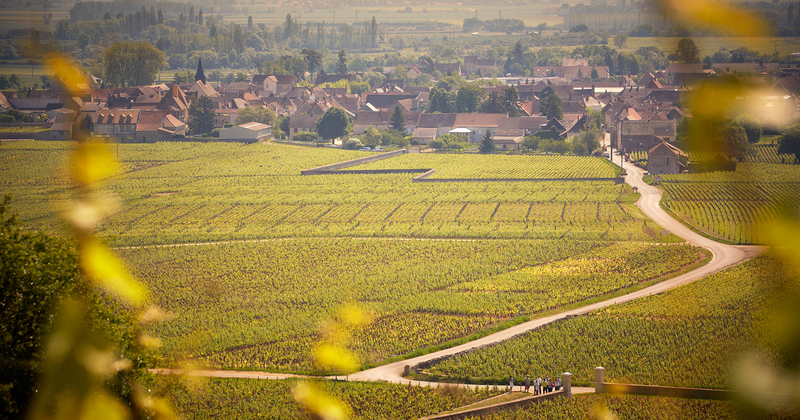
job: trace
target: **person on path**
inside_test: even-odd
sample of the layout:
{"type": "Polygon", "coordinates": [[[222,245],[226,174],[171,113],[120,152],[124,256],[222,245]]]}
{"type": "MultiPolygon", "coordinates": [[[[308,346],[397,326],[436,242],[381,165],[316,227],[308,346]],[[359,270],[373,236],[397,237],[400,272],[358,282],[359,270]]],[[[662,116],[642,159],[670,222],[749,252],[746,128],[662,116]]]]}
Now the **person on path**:
{"type": "Polygon", "coordinates": [[[524,383],[525,385],[525,392],[529,392],[530,386],[530,380],[529,375],[526,375],[524,383]]]}
{"type": "Polygon", "coordinates": [[[509,392],[513,392],[514,382],[513,376],[510,375],[509,382],[509,387],[510,385],[509,392]]]}
{"type": "Polygon", "coordinates": [[[554,387],[554,384],[552,379],[548,377],[547,379],[548,387],[548,392],[552,392],[554,387]]]}
{"type": "Polygon", "coordinates": [[[557,378],[555,382],[555,390],[558,391],[561,389],[561,379],[559,378],[557,378]]]}

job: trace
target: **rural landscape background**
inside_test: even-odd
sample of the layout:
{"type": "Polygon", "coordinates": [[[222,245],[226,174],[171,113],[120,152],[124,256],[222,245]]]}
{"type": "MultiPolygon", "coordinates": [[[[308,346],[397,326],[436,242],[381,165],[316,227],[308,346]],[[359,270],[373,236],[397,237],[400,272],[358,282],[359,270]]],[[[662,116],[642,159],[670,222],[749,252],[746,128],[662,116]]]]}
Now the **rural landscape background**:
{"type": "Polygon", "coordinates": [[[501,1],[492,4],[400,1],[89,1],[0,1],[0,229],[0,410],[3,418],[425,418],[800,418],[800,241],[800,4],[791,2],[501,1]],[[537,393],[536,378],[559,381],[553,393],[537,393]]]}

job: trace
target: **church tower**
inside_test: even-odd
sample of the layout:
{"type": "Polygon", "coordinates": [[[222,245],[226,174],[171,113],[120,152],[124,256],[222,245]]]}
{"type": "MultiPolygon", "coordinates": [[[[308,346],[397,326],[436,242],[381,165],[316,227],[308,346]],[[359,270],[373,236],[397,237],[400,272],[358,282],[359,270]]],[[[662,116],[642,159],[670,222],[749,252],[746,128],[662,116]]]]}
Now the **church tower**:
{"type": "Polygon", "coordinates": [[[207,80],[203,70],[202,61],[201,59],[198,59],[198,63],[197,70],[195,76],[195,81],[201,81],[204,83],[202,84],[207,84],[207,80]]]}

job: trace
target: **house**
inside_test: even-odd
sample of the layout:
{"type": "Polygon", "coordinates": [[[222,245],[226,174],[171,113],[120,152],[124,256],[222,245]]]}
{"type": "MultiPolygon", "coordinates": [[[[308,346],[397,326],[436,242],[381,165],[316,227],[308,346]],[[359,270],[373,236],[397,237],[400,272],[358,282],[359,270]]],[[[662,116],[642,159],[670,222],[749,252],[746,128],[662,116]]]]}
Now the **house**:
{"type": "Polygon", "coordinates": [[[491,69],[497,69],[498,67],[495,59],[480,59],[476,56],[464,56],[464,63],[461,68],[462,73],[466,75],[475,74],[479,72],[484,73],[491,69]]]}
{"type": "Polygon", "coordinates": [[[278,81],[275,75],[253,75],[251,81],[251,85],[253,85],[255,90],[260,96],[264,96],[277,95],[277,85],[278,81]]]}
{"type": "Polygon", "coordinates": [[[158,110],[167,111],[181,121],[185,121],[188,115],[188,111],[189,105],[186,96],[177,84],[173,84],[156,107],[158,110]]]}
{"type": "Polygon", "coordinates": [[[418,144],[428,144],[432,140],[439,136],[437,136],[437,127],[417,127],[413,132],[411,140],[412,142],[416,142],[418,144]]]}
{"type": "Polygon", "coordinates": [[[562,58],[562,62],[561,66],[563,67],[584,66],[588,66],[590,61],[586,58],[562,58]]]}
{"type": "Polygon", "coordinates": [[[136,128],[140,113],[148,111],[114,109],[112,110],[102,111],[95,115],[93,122],[94,128],[94,133],[108,137],[112,137],[123,143],[128,142],[134,142],[136,139],[136,128]]]}
{"type": "Polygon", "coordinates": [[[662,141],[649,149],[647,161],[647,170],[651,175],[670,174],[679,174],[687,169],[688,159],[688,155],[676,147],[668,143],[662,141]]]}
{"type": "Polygon", "coordinates": [[[503,135],[501,134],[494,136],[494,140],[495,148],[499,150],[512,150],[516,151],[520,150],[520,146],[525,137],[518,135],[503,135]]]}
{"type": "Polygon", "coordinates": [[[676,137],[676,120],[657,121],[635,120],[625,120],[621,122],[620,140],[617,147],[628,152],[635,150],[647,150],[655,146],[662,141],[674,142],[676,137]]]}
{"type": "Polygon", "coordinates": [[[73,135],[78,129],[79,121],[77,112],[69,109],[61,109],[55,116],[53,124],[48,130],[36,134],[35,139],[39,140],[64,141],[73,140],[73,135]]]}
{"type": "MultiPolygon", "coordinates": [[[[384,130],[389,128],[389,122],[394,111],[392,108],[391,110],[371,111],[362,111],[357,114],[353,124],[353,134],[361,134],[370,126],[379,130],[384,130]]],[[[414,132],[418,125],[421,113],[413,111],[405,111],[405,123],[406,133],[410,134],[414,132]]]]}
{"type": "Polygon", "coordinates": [[[370,110],[374,109],[381,110],[393,109],[398,103],[404,108],[410,110],[418,110],[420,105],[419,94],[413,93],[401,93],[375,94],[369,93],[371,94],[364,94],[364,98],[362,101],[362,110],[367,105],[371,105],[372,108],[368,107],[366,109],[370,110]],[[399,103],[402,101],[407,99],[411,102],[399,103]]]}
{"type": "Polygon", "coordinates": [[[434,65],[435,70],[440,72],[443,76],[449,73],[456,75],[461,75],[461,65],[458,63],[438,63],[434,65]]]}
{"type": "Polygon", "coordinates": [[[247,123],[228,128],[224,128],[219,131],[219,137],[221,141],[252,143],[267,139],[271,136],[271,126],[256,122],[247,123]]]}

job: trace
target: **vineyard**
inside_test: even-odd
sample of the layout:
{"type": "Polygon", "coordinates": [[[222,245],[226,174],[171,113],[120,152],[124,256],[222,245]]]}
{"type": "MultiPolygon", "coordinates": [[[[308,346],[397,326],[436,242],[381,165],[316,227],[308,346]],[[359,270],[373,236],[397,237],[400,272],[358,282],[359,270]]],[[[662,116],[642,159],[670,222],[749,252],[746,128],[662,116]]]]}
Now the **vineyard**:
{"type": "MultiPolygon", "coordinates": [[[[744,157],[744,163],[786,164],[790,164],[794,162],[794,156],[787,154],[777,154],[778,145],[762,144],[752,145],[752,154],[744,157]]],[[[712,161],[718,158],[717,152],[701,151],[688,151],[689,161],[694,162],[712,161]]],[[[645,150],[637,150],[630,153],[631,160],[636,161],[642,160],[645,164],[649,153],[645,150]]]]}
{"type": "MultiPolygon", "coordinates": [[[[124,173],[106,183],[106,187],[122,200],[122,210],[104,224],[102,233],[115,245],[122,246],[290,237],[374,237],[503,238],[649,241],[655,239],[644,220],[619,199],[626,188],[607,181],[562,183],[558,182],[412,184],[410,174],[299,176],[300,170],[359,157],[359,152],[265,144],[178,143],[170,144],[124,144],[117,146],[124,173]]],[[[22,221],[32,228],[51,229],[58,224],[51,203],[66,198],[66,181],[59,170],[69,145],[65,143],[14,142],[0,145],[0,178],[4,190],[16,196],[12,204],[22,221]]],[[[613,176],[613,168],[599,159],[549,156],[538,157],[537,175],[555,176],[563,168],[579,168],[583,163],[595,168],[595,173],[570,172],[569,176],[588,175],[613,176]]],[[[488,156],[448,156],[450,170],[469,164],[488,166],[488,156]]],[[[529,156],[496,156],[506,160],[502,166],[522,168],[535,160],[529,156]]]]}
{"type": "Polygon", "coordinates": [[[310,348],[317,340],[317,326],[343,305],[354,301],[373,315],[373,324],[355,334],[352,346],[364,363],[371,363],[464,336],[519,315],[531,315],[607,294],[672,272],[695,261],[701,256],[697,248],[681,245],[540,240],[448,241],[414,241],[371,239],[328,239],[316,238],[205,246],[135,249],[121,251],[153,293],[155,303],[171,313],[171,319],[152,331],[164,340],[164,354],[171,359],[191,357],[211,366],[238,369],[311,371],[310,348]]]}
{"type": "Polygon", "coordinates": [[[767,243],[769,232],[768,226],[786,216],[787,212],[800,204],[800,169],[795,165],[739,164],[736,171],[731,173],[717,172],[700,174],[664,175],[661,187],[664,191],[664,205],[695,228],[734,243],[767,243]]]}
{"type": "MultiPolygon", "coordinates": [[[[215,418],[236,419],[259,418],[305,418],[300,407],[292,397],[291,391],[299,381],[291,379],[276,381],[237,379],[210,379],[201,386],[199,391],[170,378],[151,377],[152,388],[155,394],[168,392],[176,409],[186,418],[215,418]]],[[[487,388],[472,390],[448,387],[432,388],[383,383],[334,382],[325,381],[314,383],[329,395],[346,403],[354,413],[353,419],[415,419],[466,405],[500,394],[500,390],[487,388]]]]}
{"type": "MultiPolygon", "coordinates": [[[[563,399],[541,403],[524,410],[506,411],[482,417],[483,420],[533,420],[537,419],[560,420],[581,420],[589,418],[611,418],[648,420],[675,419],[698,420],[714,419],[721,420],[733,420],[742,418],[742,406],[736,402],[670,398],[664,397],[588,395],[579,395],[569,399],[563,399]]],[[[787,411],[772,413],[758,413],[758,417],[743,417],[768,420],[789,419],[795,418],[794,413],[787,411]]]]}
{"type": "Polygon", "coordinates": [[[766,255],[674,290],[558,322],[505,342],[448,359],[430,368],[431,373],[460,377],[505,378],[510,374],[516,377],[527,374],[555,376],[566,370],[574,373],[573,382],[586,384],[594,381],[594,366],[606,367],[606,380],[610,382],[715,388],[729,388],[733,385],[732,365],[744,350],[754,350],[764,343],[764,336],[761,330],[765,308],[773,307],[768,288],[786,280],[787,272],[774,256],[766,255]]]}
{"type": "Polygon", "coordinates": [[[412,153],[393,158],[360,165],[352,169],[417,169],[424,168],[437,170],[431,178],[488,179],[525,178],[613,178],[622,171],[615,165],[611,164],[605,159],[589,157],[563,156],[516,155],[430,154],[412,153]]]}

